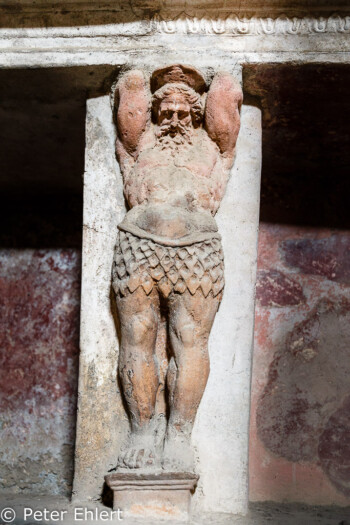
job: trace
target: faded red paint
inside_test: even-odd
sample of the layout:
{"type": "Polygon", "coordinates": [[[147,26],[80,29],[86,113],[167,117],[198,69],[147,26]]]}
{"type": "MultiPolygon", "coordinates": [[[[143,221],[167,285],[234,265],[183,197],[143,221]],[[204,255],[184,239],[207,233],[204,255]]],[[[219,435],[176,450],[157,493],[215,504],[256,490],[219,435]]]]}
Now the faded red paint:
{"type": "Polygon", "coordinates": [[[256,298],[261,306],[282,306],[291,306],[300,304],[301,302],[305,302],[305,297],[302,289],[300,285],[292,279],[278,270],[273,269],[271,270],[259,270],[257,275],[256,298]]]}
{"type": "Polygon", "coordinates": [[[250,496],[252,500],[298,501],[314,504],[350,504],[346,487],[350,484],[348,448],[350,430],[344,423],[348,405],[343,403],[345,396],[350,393],[349,381],[350,365],[348,354],[350,339],[350,290],[347,280],[347,256],[350,246],[350,233],[264,224],[260,225],[258,268],[260,277],[258,281],[255,327],[255,344],[253,374],[250,449],[250,496]],[[302,246],[307,246],[306,255],[302,252],[302,246]],[[298,296],[306,298],[297,303],[298,296]],[[299,290],[294,299],[293,290],[299,290]]]}
{"type": "Polygon", "coordinates": [[[318,452],[322,468],[335,486],[348,497],[350,497],[350,395],[345,398],[341,406],[332,414],[325,425],[324,430],[319,440],[319,445],[318,452]]]}
{"type": "Polygon", "coordinates": [[[76,396],[76,377],[79,329],[80,258],[74,249],[51,253],[47,250],[27,251],[2,250],[0,257],[0,378],[1,385],[0,404],[2,409],[15,409],[23,406],[26,400],[33,397],[40,403],[50,403],[67,393],[76,396]]]}
{"type": "Polygon", "coordinates": [[[350,284],[350,242],[348,233],[336,233],[325,239],[296,239],[286,240],[281,243],[281,248],[286,264],[297,269],[306,274],[317,275],[321,276],[333,281],[344,282],[350,284]]]}
{"type": "Polygon", "coordinates": [[[57,249],[29,250],[0,250],[0,411],[2,425],[0,429],[1,452],[0,469],[0,490],[13,493],[69,494],[71,489],[73,464],[73,449],[75,434],[80,296],[80,252],[76,250],[63,250],[57,249]]]}

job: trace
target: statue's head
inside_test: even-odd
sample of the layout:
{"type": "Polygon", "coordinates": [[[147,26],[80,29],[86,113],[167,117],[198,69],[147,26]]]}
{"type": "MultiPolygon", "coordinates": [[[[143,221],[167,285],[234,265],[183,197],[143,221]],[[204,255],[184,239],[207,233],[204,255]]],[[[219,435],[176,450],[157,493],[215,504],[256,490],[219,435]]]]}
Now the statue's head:
{"type": "Polygon", "coordinates": [[[198,126],[202,119],[204,110],[200,95],[188,85],[181,83],[168,83],[155,92],[152,99],[152,105],[153,115],[158,127],[157,134],[158,138],[167,137],[175,142],[179,144],[190,141],[193,129],[198,126]]]}

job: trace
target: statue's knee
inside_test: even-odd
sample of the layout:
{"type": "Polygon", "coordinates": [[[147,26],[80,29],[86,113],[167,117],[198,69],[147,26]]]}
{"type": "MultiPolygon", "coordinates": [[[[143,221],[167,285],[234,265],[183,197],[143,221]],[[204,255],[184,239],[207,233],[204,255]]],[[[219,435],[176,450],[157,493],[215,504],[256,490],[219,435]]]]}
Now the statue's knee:
{"type": "Polygon", "coordinates": [[[153,342],[153,340],[156,326],[154,318],[148,315],[140,314],[132,317],[128,322],[127,331],[126,329],[127,340],[126,342],[132,346],[141,344],[145,345],[147,344],[147,340],[151,338],[153,342]]]}
{"type": "Polygon", "coordinates": [[[176,335],[181,342],[183,346],[192,346],[195,342],[196,338],[195,333],[195,327],[194,323],[189,322],[187,323],[182,324],[184,325],[178,327],[176,330],[176,335]]]}

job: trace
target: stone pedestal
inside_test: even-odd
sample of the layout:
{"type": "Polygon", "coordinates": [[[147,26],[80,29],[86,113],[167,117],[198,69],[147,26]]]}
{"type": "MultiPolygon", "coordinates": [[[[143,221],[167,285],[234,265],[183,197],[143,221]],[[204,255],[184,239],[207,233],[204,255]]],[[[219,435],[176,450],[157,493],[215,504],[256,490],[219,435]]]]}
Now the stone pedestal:
{"type": "Polygon", "coordinates": [[[114,510],[120,509],[123,513],[123,517],[151,517],[160,519],[183,520],[187,520],[189,516],[191,499],[191,493],[197,484],[198,476],[190,473],[171,473],[149,474],[127,473],[116,473],[105,476],[105,480],[107,484],[113,492],[113,506],[114,510]]]}

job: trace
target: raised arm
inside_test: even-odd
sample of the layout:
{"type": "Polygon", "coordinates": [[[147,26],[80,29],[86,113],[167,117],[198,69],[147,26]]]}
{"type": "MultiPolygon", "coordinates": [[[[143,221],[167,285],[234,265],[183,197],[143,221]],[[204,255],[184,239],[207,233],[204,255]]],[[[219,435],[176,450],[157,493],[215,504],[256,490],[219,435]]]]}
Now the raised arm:
{"type": "Polygon", "coordinates": [[[226,159],[228,164],[233,161],[234,152],[240,126],[240,110],[243,98],[242,91],[238,81],[233,78],[229,73],[223,72],[215,75],[211,85],[207,96],[205,114],[205,128],[209,136],[218,146],[222,155],[226,159]]]}
{"type": "Polygon", "coordinates": [[[142,72],[138,70],[133,70],[126,73],[118,82],[115,94],[115,104],[117,131],[117,140],[116,147],[118,160],[126,160],[121,158],[126,154],[135,158],[142,134],[146,129],[150,121],[150,92],[145,78],[142,72]]]}

